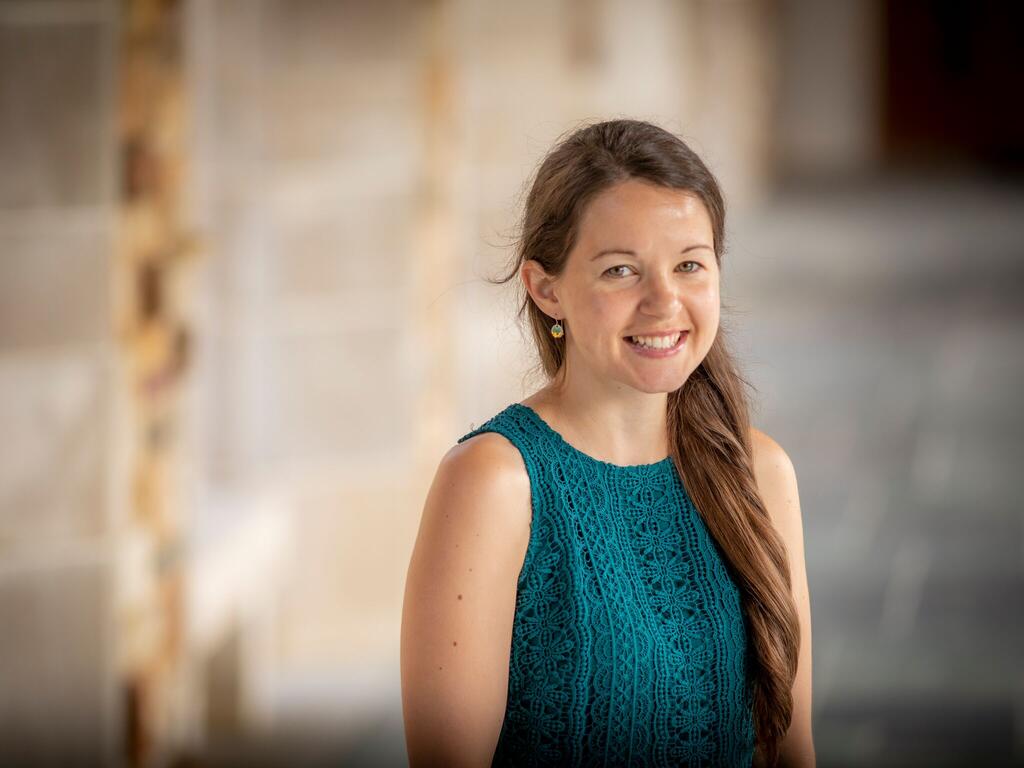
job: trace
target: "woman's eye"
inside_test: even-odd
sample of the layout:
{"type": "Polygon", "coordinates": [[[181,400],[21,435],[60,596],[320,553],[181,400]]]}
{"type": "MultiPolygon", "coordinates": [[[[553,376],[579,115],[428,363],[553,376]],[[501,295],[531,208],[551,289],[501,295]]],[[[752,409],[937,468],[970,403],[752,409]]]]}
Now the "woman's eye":
{"type": "MultiPolygon", "coordinates": [[[[625,269],[632,269],[627,265],[617,265],[604,271],[604,274],[613,277],[623,277],[627,275],[620,273],[616,274],[614,270],[625,269]]],[[[686,273],[692,273],[697,271],[702,268],[702,265],[698,262],[690,260],[682,263],[685,264],[694,265],[695,268],[681,270],[686,273]]]]}
{"type": "MultiPolygon", "coordinates": [[[[606,270],[604,274],[610,274],[615,270],[622,269],[626,269],[630,268],[626,265],[618,265],[613,267],[606,270]]],[[[620,277],[625,275],[617,274],[611,274],[612,277],[620,277]]]]}

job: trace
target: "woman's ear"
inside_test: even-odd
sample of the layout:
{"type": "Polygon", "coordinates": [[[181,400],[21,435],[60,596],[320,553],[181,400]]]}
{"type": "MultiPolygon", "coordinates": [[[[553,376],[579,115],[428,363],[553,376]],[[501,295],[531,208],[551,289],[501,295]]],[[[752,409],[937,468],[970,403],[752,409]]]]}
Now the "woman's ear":
{"type": "Polygon", "coordinates": [[[525,260],[520,268],[520,276],[530,296],[542,312],[555,319],[563,319],[565,316],[557,295],[557,278],[548,275],[537,260],[525,260]]]}

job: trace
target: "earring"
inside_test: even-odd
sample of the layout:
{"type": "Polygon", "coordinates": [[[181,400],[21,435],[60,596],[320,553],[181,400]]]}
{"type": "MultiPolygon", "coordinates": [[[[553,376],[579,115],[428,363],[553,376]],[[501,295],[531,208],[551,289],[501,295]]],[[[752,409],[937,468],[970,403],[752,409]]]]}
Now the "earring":
{"type": "Polygon", "coordinates": [[[556,322],[552,325],[550,330],[551,334],[554,338],[561,338],[564,334],[563,326],[561,325],[560,321],[556,320],[556,322]]]}

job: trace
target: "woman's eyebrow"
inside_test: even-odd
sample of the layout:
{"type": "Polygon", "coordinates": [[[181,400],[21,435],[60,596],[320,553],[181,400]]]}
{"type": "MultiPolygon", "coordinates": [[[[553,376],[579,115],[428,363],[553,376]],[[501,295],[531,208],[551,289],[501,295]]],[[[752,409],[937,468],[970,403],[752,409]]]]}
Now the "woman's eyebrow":
{"type": "MultiPolygon", "coordinates": [[[[630,249],[616,248],[603,249],[592,256],[591,261],[595,260],[603,256],[612,254],[627,255],[635,257],[637,256],[636,252],[630,249]]],[[[684,254],[692,250],[703,248],[713,250],[710,246],[702,244],[693,244],[681,250],[679,254],[684,254]]]]}

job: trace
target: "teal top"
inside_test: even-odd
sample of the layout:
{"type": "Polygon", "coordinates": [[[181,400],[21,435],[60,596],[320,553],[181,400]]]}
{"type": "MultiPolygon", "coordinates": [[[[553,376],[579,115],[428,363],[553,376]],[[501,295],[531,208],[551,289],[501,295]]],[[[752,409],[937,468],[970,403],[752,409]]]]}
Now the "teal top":
{"type": "Polygon", "coordinates": [[[457,441],[488,431],[502,434],[521,452],[531,483],[532,513],[529,542],[517,585],[506,710],[493,761],[494,766],[751,766],[754,746],[751,691],[747,674],[746,627],[737,588],[722,557],[689,496],[670,456],[654,464],[617,465],[593,458],[570,445],[530,407],[515,402],[457,441]]]}

